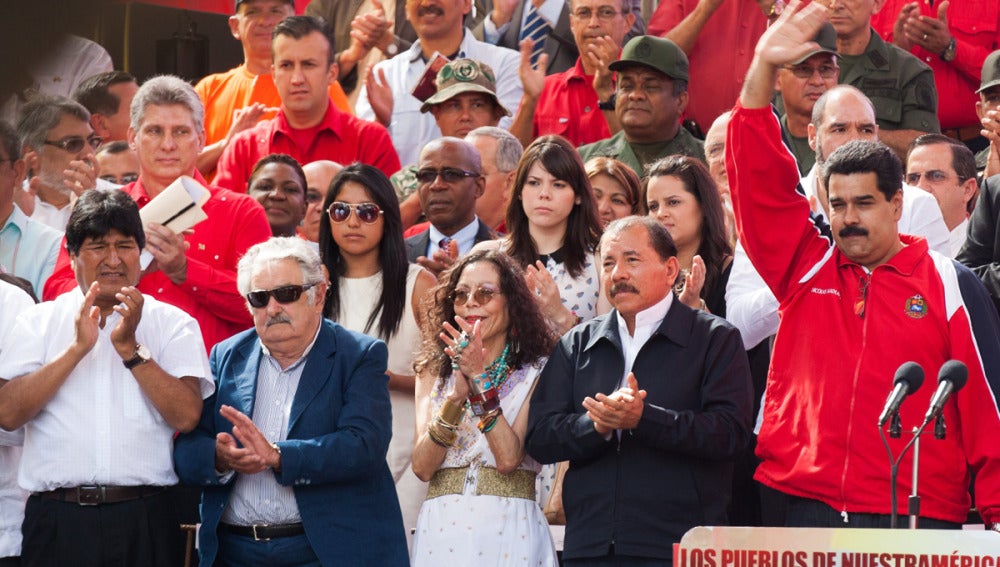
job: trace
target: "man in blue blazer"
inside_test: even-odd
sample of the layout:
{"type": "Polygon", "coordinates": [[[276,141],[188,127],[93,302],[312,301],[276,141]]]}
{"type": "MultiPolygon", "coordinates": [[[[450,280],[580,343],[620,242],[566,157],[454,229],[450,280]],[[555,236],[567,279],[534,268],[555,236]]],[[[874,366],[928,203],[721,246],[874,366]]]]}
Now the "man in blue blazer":
{"type": "Polygon", "coordinates": [[[351,331],[321,317],[328,280],[316,253],[298,238],[273,238],[251,248],[239,263],[237,284],[253,315],[255,327],[215,345],[209,361],[217,383],[216,395],[206,401],[198,429],[176,439],[175,463],[182,482],[206,486],[201,505],[200,553],[201,565],[408,565],[407,551],[400,510],[385,456],[391,433],[391,414],[386,375],[387,351],[385,343],[351,331]]]}

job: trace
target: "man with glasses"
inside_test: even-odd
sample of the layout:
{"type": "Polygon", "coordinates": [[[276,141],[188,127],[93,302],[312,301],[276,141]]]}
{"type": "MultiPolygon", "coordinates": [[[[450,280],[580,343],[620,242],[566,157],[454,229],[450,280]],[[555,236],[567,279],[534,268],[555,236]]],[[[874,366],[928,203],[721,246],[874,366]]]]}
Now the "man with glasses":
{"type": "Polygon", "coordinates": [[[175,431],[193,431],[201,415],[202,402],[214,389],[197,322],[185,312],[141,292],[136,286],[141,276],[140,253],[147,243],[137,205],[127,193],[116,189],[86,191],[75,204],[66,229],[66,245],[77,281],[74,290],[22,313],[1,347],[0,376],[7,380],[0,389],[0,429],[26,428],[18,484],[29,493],[23,526],[22,558],[25,565],[144,565],[164,567],[178,564],[182,542],[170,489],[177,481],[171,452],[175,431]]]}
{"type": "Polygon", "coordinates": [[[974,155],[968,147],[955,139],[939,134],[927,134],[917,138],[911,145],[906,162],[905,180],[908,185],[920,188],[934,196],[937,201],[949,232],[950,257],[956,256],[965,242],[969,216],[973,209],[978,190],[974,155]]]}
{"type": "Polygon", "coordinates": [[[322,317],[328,278],[316,252],[302,238],[274,238],[250,248],[238,264],[238,286],[253,317],[255,326],[214,347],[210,364],[217,381],[216,394],[206,402],[197,429],[178,438],[174,455],[182,481],[204,486],[199,547],[201,565],[408,565],[407,548],[395,487],[385,459],[391,432],[390,403],[385,371],[388,353],[384,342],[350,331],[322,317]]]}
{"type": "Polygon", "coordinates": [[[445,137],[433,141],[425,147],[421,153],[416,174],[420,204],[430,225],[425,231],[407,238],[405,242],[409,261],[418,263],[436,275],[449,266],[456,258],[467,253],[476,243],[494,238],[492,230],[478,218],[475,211],[477,199],[483,194],[485,187],[480,156],[475,147],[467,141],[457,138],[445,137]]]}
{"type": "Polygon", "coordinates": [[[569,24],[574,44],[581,52],[573,64],[563,71],[546,76],[546,69],[531,60],[533,43],[527,42],[521,47],[521,62],[519,73],[525,89],[511,129],[525,147],[539,136],[549,134],[563,135],[575,146],[597,142],[620,130],[613,99],[614,91],[610,63],[616,60],[636,18],[629,10],[630,0],[572,0],[569,6],[569,24]]]}
{"type": "Polygon", "coordinates": [[[21,142],[28,175],[25,189],[35,197],[29,205],[23,198],[18,201],[33,218],[60,231],[64,230],[70,214],[72,202],[86,190],[94,188],[110,188],[114,186],[98,179],[99,172],[93,152],[102,144],[102,139],[94,133],[89,123],[90,114],[82,105],[67,98],[43,96],[31,101],[21,109],[16,127],[21,142]]]}
{"type": "Polygon", "coordinates": [[[542,372],[530,402],[525,451],[542,464],[570,461],[562,495],[566,518],[563,566],[671,566],[672,546],[695,525],[726,525],[732,482],[733,458],[746,448],[752,431],[750,372],[738,331],[723,319],[686,306],[671,291],[679,270],[677,249],[666,228],[650,216],[630,216],[610,222],[599,243],[601,287],[615,310],[573,328],[559,341],[542,372]]]}
{"type": "Polygon", "coordinates": [[[643,178],[645,166],[666,155],[681,154],[705,160],[703,143],[682,127],[680,121],[688,102],[688,59],[681,49],[670,40],[648,36],[643,36],[631,39],[621,53],[620,58],[608,67],[617,73],[617,88],[614,99],[615,114],[623,129],[611,137],[580,147],[579,152],[584,161],[599,156],[615,158],[630,167],[643,178]]]}
{"type": "MultiPolygon", "coordinates": [[[[209,218],[185,233],[178,233],[166,226],[152,222],[143,227],[148,241],[146,249],[154,260],[144,271],[138,287],[142,292],[182,309],[199,321],[206,351],[218,342],[246,328],[251,322],[236,287],[236,265],[239,258],[249,247],[270,237],[270,228],[263,208],[249,196],[210,186],[194,166],[204,144],[203,107],[192,87],[178,77],[161,76],[146,81],[132,100],[129,142],[140,160],[140,178],[123,188],[142,208],[183,175],[190,176],[207,188],[210,195],[202,208],[209,218]]],[[[76,287],[76,281],[69,267],[69,260],[63,250],[54,273],[45,286],[43,299],[50,300],[76,287]]]]}
{"type": "Polygon", "coordinates": [[[32,285],[35,295],[40,295],[45,282],[53,272],[59,253],[61,237],[60,232],[26,215],[15,201],[15,193],[23,192],[21,188],[26,166],[21,156],[21,145],[14,129],[6,122],[0,120],[0,270],[25,279],[32,285]]]}
{"type": "Polygon", "coordinates": [[[96,160],[100,168],[100,179],[119,186],[123,186],[137,181],[139,177],[140,164],[137,156],[125,139],[104,144],[96,151],[96,160]]]}
{"type": "Polygon", "coordinates": [[[776,86],[777,98],[784,113],[781,117],[780,122],[790,148],[796,159],[801,174],[805,175],[815,165],[815,153],[808,142],[808,125],[811,121],[814,104],[826,91],[836,86],[839,73],[836,49],[836,33],[831,25],[825,24],[814,39],[819,47],[778,70],[776,86]]]}

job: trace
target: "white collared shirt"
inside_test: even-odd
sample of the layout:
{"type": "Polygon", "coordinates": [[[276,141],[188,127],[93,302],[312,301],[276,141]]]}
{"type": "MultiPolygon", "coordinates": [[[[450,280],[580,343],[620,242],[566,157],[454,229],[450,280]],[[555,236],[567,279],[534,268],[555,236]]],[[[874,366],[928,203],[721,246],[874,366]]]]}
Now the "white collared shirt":
{"type": "MultiPolygon", "coordinates": [[[[458,252],[460,257],[466,254],[471,250],[475,243],[475,237],[478,232],[479,225],[479,221],[478,217],[474,216],[473,221],[449,237],[458,242],[458,252]]],[[[440,245],[441,239],[448,238],[432,224],[428,228],[429,243],[426,252],[426,257],[431,258],[433,253],[442,249],[440,245]]]]}
{"type": "MultiPolygon", "coordinates": [[[[284,369],[261,342],[262,355],[256,376],[256,387],[252,421],[270,443],[287,440],[291,409],[308,356],[318,338],[322,323],[317,328],[312,340],[299,359],[284,369]]],[[[242,525],[299,523],[301,519],[293,488],[279,484],[272,470],[266,469],[255,474],[237,474],[227,505],[223,512],[222,521],[227,524],[242,525]]]]}
{"type": "Polygon", "coordinates": [[[949,239],[950,253],[949,257],[954,258],[956,257],[966,241],[968,230],[969,219],[967,216],[965,219],[949,232],[949,239]]]}
{"type": "Polygon", "coordinates": [[[636,314],[633,334],[629,336],[626,322],[619,311],[615,310],[620,338],[625,359],[624,372],[620,382],[620,387],[626,387],[628,374],[632,371],[632,367],[638,353],[654,332],[660,326],[671,306],[674,296],[673,292],[668,292],[664,298],[652,306],[636,314]]]}
{"type": "MultiPolygon", "coordinates": [[[[123,362],[111,343],[110,334],[122,318],[113,312],[102,327],[95,345],[74,368],[54,396],[25,427],[25,440],[18,480],[21,487],[32,493],[83,485],[174,485],[178,480],[173,468],[172,452],[174,431],[142,392],[132,372],[124,367],[123,362]]],[[[33,307],[18,317],[15,327],[1,347],[4,355],[0,363],[0,376],[20,379],[52,360],[67,348],[75,339],[75,319],[85,298],[80,288],[33,307]]],[[[141,318],[135,333],[136,341],[148,348],[154,361],[168,374],[177,378],[188,376],[199,378],[202,399],[207,398],[214,390],[201,333],[196,320],[177,308],[145,294],[141,318]]]]}
{"type": "MultiPolygon", "coordinates": [[[[23,429],[12,432],[0,431],[0,558],[6,557],[19,556],[21,551],[21,527],[27,493],[20,489],[17,483],[17,475],[23,439],[23,429]]],[[[34,304],[27,293],[13,285],[0,280],[0,339],[0,361],[5,353],[3,345],[19,314],[31,308],[34,304]]]]}
{"type": "MultiPolygon", "coordinates": [[[[408,50],[378,64],[375,69],[384,73],[393,95],[392,114],[388,128],[401,164],[418,164],[420,152],[424,146],[442,135],[432,113],[420,113],[422,102],[411,94],[426,68],[418,38],[408,50]]],[[[517,51],[476,40],[469,30],[465,30],[464,36],[459,48],[459,57],[474,59],[490,66],[496,79],[497,95],[500,103],[510,111],[512,117],[502,117],[499,123],[500,128],[509,129],[523,94],[523,87],[519,75],[520,56],[517,51]]],[[[368,100],[366,88],[362,86],[356,105],[356,115],[365,120],[375,120],[375,114],[368,100]]],[[[446,57],[452,54],[441,54],[446,57]]]]}
{"type": "MultiPolygon", "coordinates": [[[[563,8],[569,10],[569,4],[559,0],[544,0],[543,5],[537,8],[538,15],[552,28],[556,26],[563,8]]],[[[485,41],[492,44],[497,44],[501,36],[510,26],[513,22],[508,22],[497,28],[491,18],[488,12],[486,16],[483,20],[483,36],[485,41]]],[[[518,27],[519,32],[525,28],[525,23],[531,11],[531,8],[526,3],[522,13],[520,25],[518,27]]]]}

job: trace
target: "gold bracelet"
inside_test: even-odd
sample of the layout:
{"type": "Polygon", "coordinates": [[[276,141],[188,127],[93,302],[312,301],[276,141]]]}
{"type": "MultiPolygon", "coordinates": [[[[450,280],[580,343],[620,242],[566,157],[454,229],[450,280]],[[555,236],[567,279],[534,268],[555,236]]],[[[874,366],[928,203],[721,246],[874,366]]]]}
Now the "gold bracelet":
{"type": "Polygon", "coordinates": [[[439,418],[449,425],[456,426],[460,423],[466,410],[464,404],[459,405],[454,403],[449,399],[445,399],[443,404],[439,413],[439,418]]]}
{"type": "Polygon", "coordinates": [[[446,448],[451,447],[457,439],[457,432],[441,428],[439,422],[435,421],[428,424],[427,434],[434,443],[446,448]]]}

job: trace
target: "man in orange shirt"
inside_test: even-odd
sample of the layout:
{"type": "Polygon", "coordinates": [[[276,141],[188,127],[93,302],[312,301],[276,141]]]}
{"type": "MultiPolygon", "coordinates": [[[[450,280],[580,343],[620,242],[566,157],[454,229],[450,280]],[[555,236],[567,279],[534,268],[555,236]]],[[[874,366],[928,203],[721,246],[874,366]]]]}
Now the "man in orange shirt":
{"type": "MultiPolygon", "coordinates": [[[[264,118],[271,118],[282,102],[272,78],[271,35],[273,29],[279,22],[295,13],[293,0],[236,0],[236,14],[228,18],[231,34],[243,44],[244,64],[225,72],[206,76],[194,87],[205,107],[206,145],[199,157],[197,168],[207,177],[214,172],[219,158],[235,134],[251,127],[264,118]]],[[[328,89],[330,98],[338,109],[348,113],[354,113],[339,83],[333,80],[328,89]]]]}

